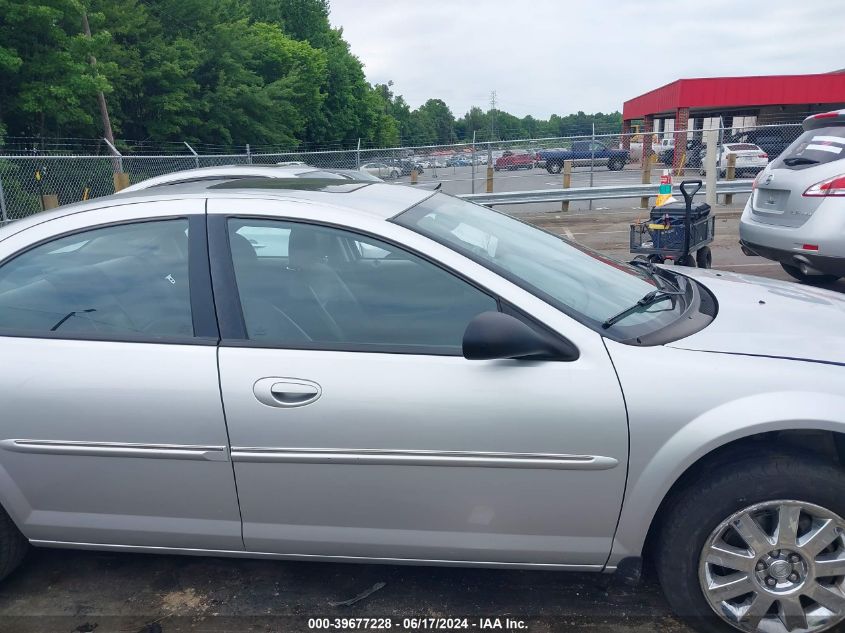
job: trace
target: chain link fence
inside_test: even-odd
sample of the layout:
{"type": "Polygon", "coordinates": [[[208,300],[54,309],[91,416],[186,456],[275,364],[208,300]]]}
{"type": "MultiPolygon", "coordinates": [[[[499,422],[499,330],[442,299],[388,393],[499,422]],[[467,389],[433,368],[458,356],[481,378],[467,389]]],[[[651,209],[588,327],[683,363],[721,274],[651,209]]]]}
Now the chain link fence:
{"type": "MultiPolygon", "coordinates": [[[[102,155],[69,154],[63,149],[24,154],[0,153],[0,221],[9,221],[27,216],[50,206],[67,204],[114,193],[116,171],[127,174],[131,184],[159,175],[194,168],[230,165],[279,165],[298,163],[324,168],[362,170],[391,182],[440,182],[443,191],[454,194],[539,190],[565,186],[585,187],[658,181],[662,169],[670,169],[676,177],[697,177],[703,173],[708,133],[700,130],[653,133],[611,134],[409,147],[309,151],[251,152],[248,145],[242,153],[209,153],[102,155]]],[[[717,129],[717,167],[719,179],[728,176],[732,153],[736,161],[736,177],[750,177],[783,151],[802,131],[800,123],[765,126],[717,129]]]]}

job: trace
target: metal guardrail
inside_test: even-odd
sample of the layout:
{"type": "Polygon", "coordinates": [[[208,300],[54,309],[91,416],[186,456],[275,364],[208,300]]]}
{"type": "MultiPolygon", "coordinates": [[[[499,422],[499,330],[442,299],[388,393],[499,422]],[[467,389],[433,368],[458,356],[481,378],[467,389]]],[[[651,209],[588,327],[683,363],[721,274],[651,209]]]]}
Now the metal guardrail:
{"type": "MultiPolygon", "coordinates": [[[[457,197],[488,206],[507,204],[547,203],[604,199],[616,199],[650,197],[656,197],[659,192],[659,184],[635,184],[631,185],[618,185],[598,187],[588,187],[476,194],[459,194],[457,197]]],[[[716,189],[717,194],[739,194],[751,192],[753,180],[744,180],[718,181],[716,189]]],[[[678,186],[673,184],[672,194],[680,199],[682,195],[678,186]]],[[[0,220],[0,228],[13,221],[13,219],[0,220]]],[[[695,194],[697,195],[706,194],[706,184],[695,194]]]]}
{"type": "MultiPolygon", "coordinates": [[[[507,204],[549,203],[606,199],[656,197],[659,192],[659,184],[633,184],[629,185],[620,185],[541,190],[503,192],[497,193],[461,194],[456,197],[488,206],[507,204]]],[[[716,194],[738,194],[751,192],[753,180],[746,179],[742,180],[726,180],[717,182],[716,194]]],[[[679,198],[682,197],[678,185],[673,185],[672,194],[679,198]]],[[[706,183],[700,190],[696,195],[706,194],[706,183]]]]}

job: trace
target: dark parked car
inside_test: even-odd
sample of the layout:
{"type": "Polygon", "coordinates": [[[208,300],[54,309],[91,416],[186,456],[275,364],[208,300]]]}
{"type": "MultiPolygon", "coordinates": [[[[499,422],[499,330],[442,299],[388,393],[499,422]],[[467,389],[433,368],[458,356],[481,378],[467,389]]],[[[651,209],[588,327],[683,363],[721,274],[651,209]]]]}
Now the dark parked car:
{"type": "Polygon", "coordinates": [[[725,139],[725,143],[747,143],[759,146],[768,156],[771,161],[784,151],[801,132],[802,130],[795,128],[788,128],[773,126],[741,131],[725,139]]]}
{"type": "Polygon", "coordinates": [[[606,165],[608,169],[614,171],[623,169],[629,158],[629,150],[609,148],[601,142],[585,141],[574,141],[569,149],[549,150],[542,150],[537,153],[539,161],[545,160],[545,166],[548,172],[553,174],[561,172],[565,161],[569,160],[573,161],[574,166],[595,165],[606,165]]]}
{"type": "Polygon", "coordinates": [[[389,166],[394,166],[398,168],[401,176],[405,176],[410,175],[415,168],[418,173],[424,173],[424,167],[420,162],[409,159],[387,158],[381,158],[376,161],[377,162],[383,163],[389,166]]]}
{"type": "Polygon", "coordinates": [[[459,155],[454,155],[446,160],[446,167],[468,166],[472,166],[472,162],[470,157],[459,155]]]}
{"type": "MultiPolygon", "coordinates": [[[[701,141],[692,140],[688,140],[686,144],[686,151],[684,159],[684,167],[701,167],[704,156],[706,152],[706,148],[701,141]]],[[[658,157],[661,162],[668,166],[674,165],[674,148],[672,147],[659,153],[658,157]]]]}

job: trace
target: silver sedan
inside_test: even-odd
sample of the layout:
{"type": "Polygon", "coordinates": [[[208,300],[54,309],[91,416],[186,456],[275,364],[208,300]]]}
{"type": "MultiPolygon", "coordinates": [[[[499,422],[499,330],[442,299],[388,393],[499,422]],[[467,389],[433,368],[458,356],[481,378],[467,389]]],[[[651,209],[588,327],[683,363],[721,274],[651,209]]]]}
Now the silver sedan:
{"type": "Polygon", "coordinates": [[[27,545],[140,552],[592,571],[638,576],[643,557],[651,557],[671,606],[706,631],[823,631],[845,618],[845,297],[815,288],[708,270],[622,263],[497,212],[430,190],[354,180],[224,179],[147,188],[34,216],[0,229],[0,576],[21,562],[27,545]]]}

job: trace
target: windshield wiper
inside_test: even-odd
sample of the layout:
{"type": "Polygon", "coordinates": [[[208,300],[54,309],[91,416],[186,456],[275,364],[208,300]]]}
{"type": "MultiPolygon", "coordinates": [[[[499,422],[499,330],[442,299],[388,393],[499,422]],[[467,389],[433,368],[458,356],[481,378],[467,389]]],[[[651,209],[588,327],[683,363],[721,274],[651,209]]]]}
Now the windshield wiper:
{"type": "Polygon", "coordinates": [[[67,320],[74,316],[78,314],[89,313],[96,311],[97,310],[92,308],[88,309],[76,311],[72,311],[67,314],[54,325],[49,331],[55,331],[59,329],[67,320]]]}
{"type": "Polygon", "coordinates": [[[818,164],[820,161],[813,159],[802,157],[791,157],[783,159],[783,163],[789,166],[807,165],[818,164]]]}
{"type": "MultiPolygon", "coordinates": [[[[634,259],[629,262],[629,265],[645,270],[655,282],[659,289],[665,289],[668,283],[663,275],[664,274],[669,272],[659,268],[653,263],[647,260],[639,259],[634,259]]],[[[677,283],[670,284],[675,288],[680,289],[677,283]]]]}
{"type": "Polygon", "coordinates": [[[684,295],[686,291],[680,290],[675,291],[665,290],[654,290],[645,295],[633,305],[610,317],[602,323],[602,328],[607,329],[619,321],[636,312],[641,309],[675,296],[684,295]]]}

